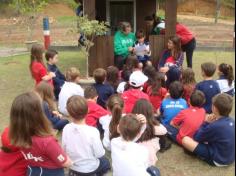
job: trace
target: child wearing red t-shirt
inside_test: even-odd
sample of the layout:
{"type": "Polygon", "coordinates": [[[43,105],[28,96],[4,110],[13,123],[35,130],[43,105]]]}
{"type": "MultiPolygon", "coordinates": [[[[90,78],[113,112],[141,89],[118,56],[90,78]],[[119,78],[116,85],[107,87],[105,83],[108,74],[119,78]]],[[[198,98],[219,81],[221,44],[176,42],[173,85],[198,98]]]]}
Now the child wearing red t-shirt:
{"type": "Polygon", "coordinates": [[[100,128],[99,124],[99,121],[100,117],[108,115],[108,111],[106,110],[101,106],[96,103],[97,101],[98,95],[96,89],[92,86],[90,86],[86,88],[84,92],[84,97],[86,98],[88,106],[88,112],[85,118],[85,121],[87,125],[100,128]]]}
{"type": "Polygon", "coordinates": [[[182,70],[181,81],[182,82],[184,89],[183,97],[187,102],[189,106],[190,104],[190,97],[193,92],[195,89],[196,84],[195,75],[194,71],[190,68],[189,68],[182,70]]]}
{"type": "Polygon", "coordinates": [[[32,92],[28,92],[20,95],[14,99],[11,109],[10,116],[10,125],[9,138],[11,139],[11,143],[17,147],[21,147],[21,151],[28,163],[27,176],[33,175],[52,176],[50,175],[64,176],[64,167],[68,167],[71,165],[71,161],[64,152],[53,135],[52,127],[49,121],[45,116],[43,112],[42,105],[42,101],[36,93],[32,92]]]}
{"type": "Polygon", "coordinates": [[[164,82],[163,80],[165,79],[164,74],[163,74],[159,72],[157,72],[151,85],[150,86],[149,85],[147,89],[147,93],[149,96],[151,104],[152,102],[154,113],[157,113],[157,111],[160,107],[162,101],[166,96],[168,91],[167,90],[162,84],[164,82]]]}
{"type": "Polygon", "coordinates": [[[54,78],[56,76],[55,73],[51,72],[48,72],[43,62],[43,54],[44,50],[42,45],[38,44],[36,44],[32,46],[31,50],[31,54],[30,59],[31,57],[30,67],[29,65],[31,74],[35,81],[36,85],[40,82],[42,81],[46,81],[49,82],[53,87],[53,83],[52,78],[54,78]]]}
{"type": "Polygon", "coordinates": [[[196,132],[204,121],[206,113],[203,107],[201,106],[203,105],[205,101],[205,97],[203,92],[197,90],[192,93],[192,94],[190,98],[190,102],[191,106],[187,109],[183,110],[175,117],[171,120],[170,125],[166,125],[167,131],[168,129],[168,134],[172,140],[177,142],[177,143],[181,145],[182,143],[182,139],[186,136],[193,137],[196,132]]]}
{"type": "Polygon", "coordinates": [[[124,107],[124,113],[131,113],[133,107],[137,100],[143,98],[149,100],[149,97],[146,93],[142,92],[142,88],[144,84],[148,79],[148,77],[144,75],[141,71],[134,71],[131,75],[129,81],[130,89],[126,91],[122,94],[122,97],[124,101],[125,106],[124,107]]]}
{"type": "Polygon", "coordinates": [[[1,136],[1,142],[2,144],[0,152],[0,176],[21,176],[26,175],[27,163],[19,148],[12,145],[11,145],[9,137],[9,127],[5,128],[1,136]]]}

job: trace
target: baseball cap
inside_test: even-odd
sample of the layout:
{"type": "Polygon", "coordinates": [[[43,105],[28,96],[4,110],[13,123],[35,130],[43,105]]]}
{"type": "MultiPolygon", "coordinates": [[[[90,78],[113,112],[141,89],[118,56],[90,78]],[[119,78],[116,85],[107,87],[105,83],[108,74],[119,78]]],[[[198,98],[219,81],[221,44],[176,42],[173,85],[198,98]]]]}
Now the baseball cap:
{"type": "Polygon", "coordinates": [[[149,78],[142,73],[144,72],[138,71],[134,71],[130,76],[129,80],[129,84],[134,87],[140,87],[144,85],[144,84],[148,79],[149,78]]]}
{"type": "Polygon", "coordinates": [[[10,128],[6,127],[1,135],[2,148],[3,147],[8,149],[12,152],[15,152],[19,150],[19,148],[12,145],[11,145],[9,137],[9,129],[10,128]]]}

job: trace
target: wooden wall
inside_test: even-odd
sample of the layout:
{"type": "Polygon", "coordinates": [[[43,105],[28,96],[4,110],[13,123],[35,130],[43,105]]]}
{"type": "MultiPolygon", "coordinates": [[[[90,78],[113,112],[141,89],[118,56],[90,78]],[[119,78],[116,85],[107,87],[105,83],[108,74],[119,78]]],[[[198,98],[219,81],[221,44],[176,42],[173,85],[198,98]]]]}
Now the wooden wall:
{"type": "Polygon", "coordinates": [[[95,5],[95,0],[83,0],[83,2],[84,14],[88,15],[88,18],[91,19],[95,19],[95,14],[96,16],[95,12],[96,14],[95,5]]]}
{"type": "Polygon", "coordinates": [[[94,41],[94,45],[95,46],[91,47],[89,59],[89,75],[92,76],[93,72],[95,69],[100,67],[106,69],[108,66],[113,65],[114,65],[114,60],[113,41],[113,37],[111,36],[97,36],[94,41]]]}
{"type": "Polygon", "coordinates": [[[95,3],[96,9],[96,19],[100,21],[106,21],[106,0],[96,0],[96,5],[95,3]]]}
{"type": "Polygon", "coordinates": [[[156,12],[156,0],[136,0],[136,16],[137,30],[140,29],[145,29],[146,24],[145,23],[145,17],[148,16],[152,16],[152,14],[156,12]]]}

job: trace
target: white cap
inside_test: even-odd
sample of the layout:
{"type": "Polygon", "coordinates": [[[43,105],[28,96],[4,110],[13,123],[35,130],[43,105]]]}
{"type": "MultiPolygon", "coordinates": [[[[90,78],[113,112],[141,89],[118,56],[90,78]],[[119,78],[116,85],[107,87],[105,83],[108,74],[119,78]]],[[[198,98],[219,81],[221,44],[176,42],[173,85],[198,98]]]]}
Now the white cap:
{"type": "Polygon", "coordinates": [[[157,25],[158,28],[165,29],[165,22],[163,21],[161,22],[157,25]]]}
{"type": "Polygon", "coordinates": [[[134,87],[140,87],[144,85],[144,84],[148,79],[149,78],[142,73],[144,72],[138,71],[134,71],[130,76],[129,80],[129,84],[134,87]]]}

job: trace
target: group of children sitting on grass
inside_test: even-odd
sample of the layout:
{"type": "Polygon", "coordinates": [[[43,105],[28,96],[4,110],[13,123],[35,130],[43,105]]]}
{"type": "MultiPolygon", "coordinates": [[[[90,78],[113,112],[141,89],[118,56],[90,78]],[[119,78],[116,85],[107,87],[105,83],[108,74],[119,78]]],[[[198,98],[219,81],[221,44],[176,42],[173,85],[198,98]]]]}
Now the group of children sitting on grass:
{"type": "Polygon", "coordinates": [[[166,88],[166,74],[157,71],[151,64],[140,70],[138,59],[134,57],[129,57],[122,71],[111,65],[105,70],[101,68],[96,69],[93,74],[95,83],[83,89],[79,84],[80,76],[79,70],[73,67],[68,69],[64,76],[57,67],[58,53],[53,50],[46,51],[47,69],[43,62],[43,46],[34,44],[31,51],[31,61],[30,68],[32,76],[36,80],[35,90],[18,95],[13,101],[10,113],[10,121],[9,126],[5,128],[1,136],[0,167],[0,176],[7,176],[11,175],[18,176],[26,175],[31,176],[64,176],[64,168],[69,168],[69,176],[95,176],[106,175],[111,168],[114,176],[160,176],[160,170],[155,167],[157,160],[157,151],[165,152],[171,146],[166,137],[183,147],[186,152],[190,152],[213,166],[227,166],[234,162],[235,143],[234,122],[229,116],[233,106],[234,80],[232,66],[222,63],[218,67],[219,80],[212,80],[217,68],[214,63],[208,62],[201,65],[203,81],[197,83],[192,69],[188,68],[181,71],[180,79],[172,81],[166,88]],[[57,141],[55,130],[62,130],[62,139],[61,144],[57,141]],[[111,165],[105,154],[105,150],[111,153],[111,165]]]}

